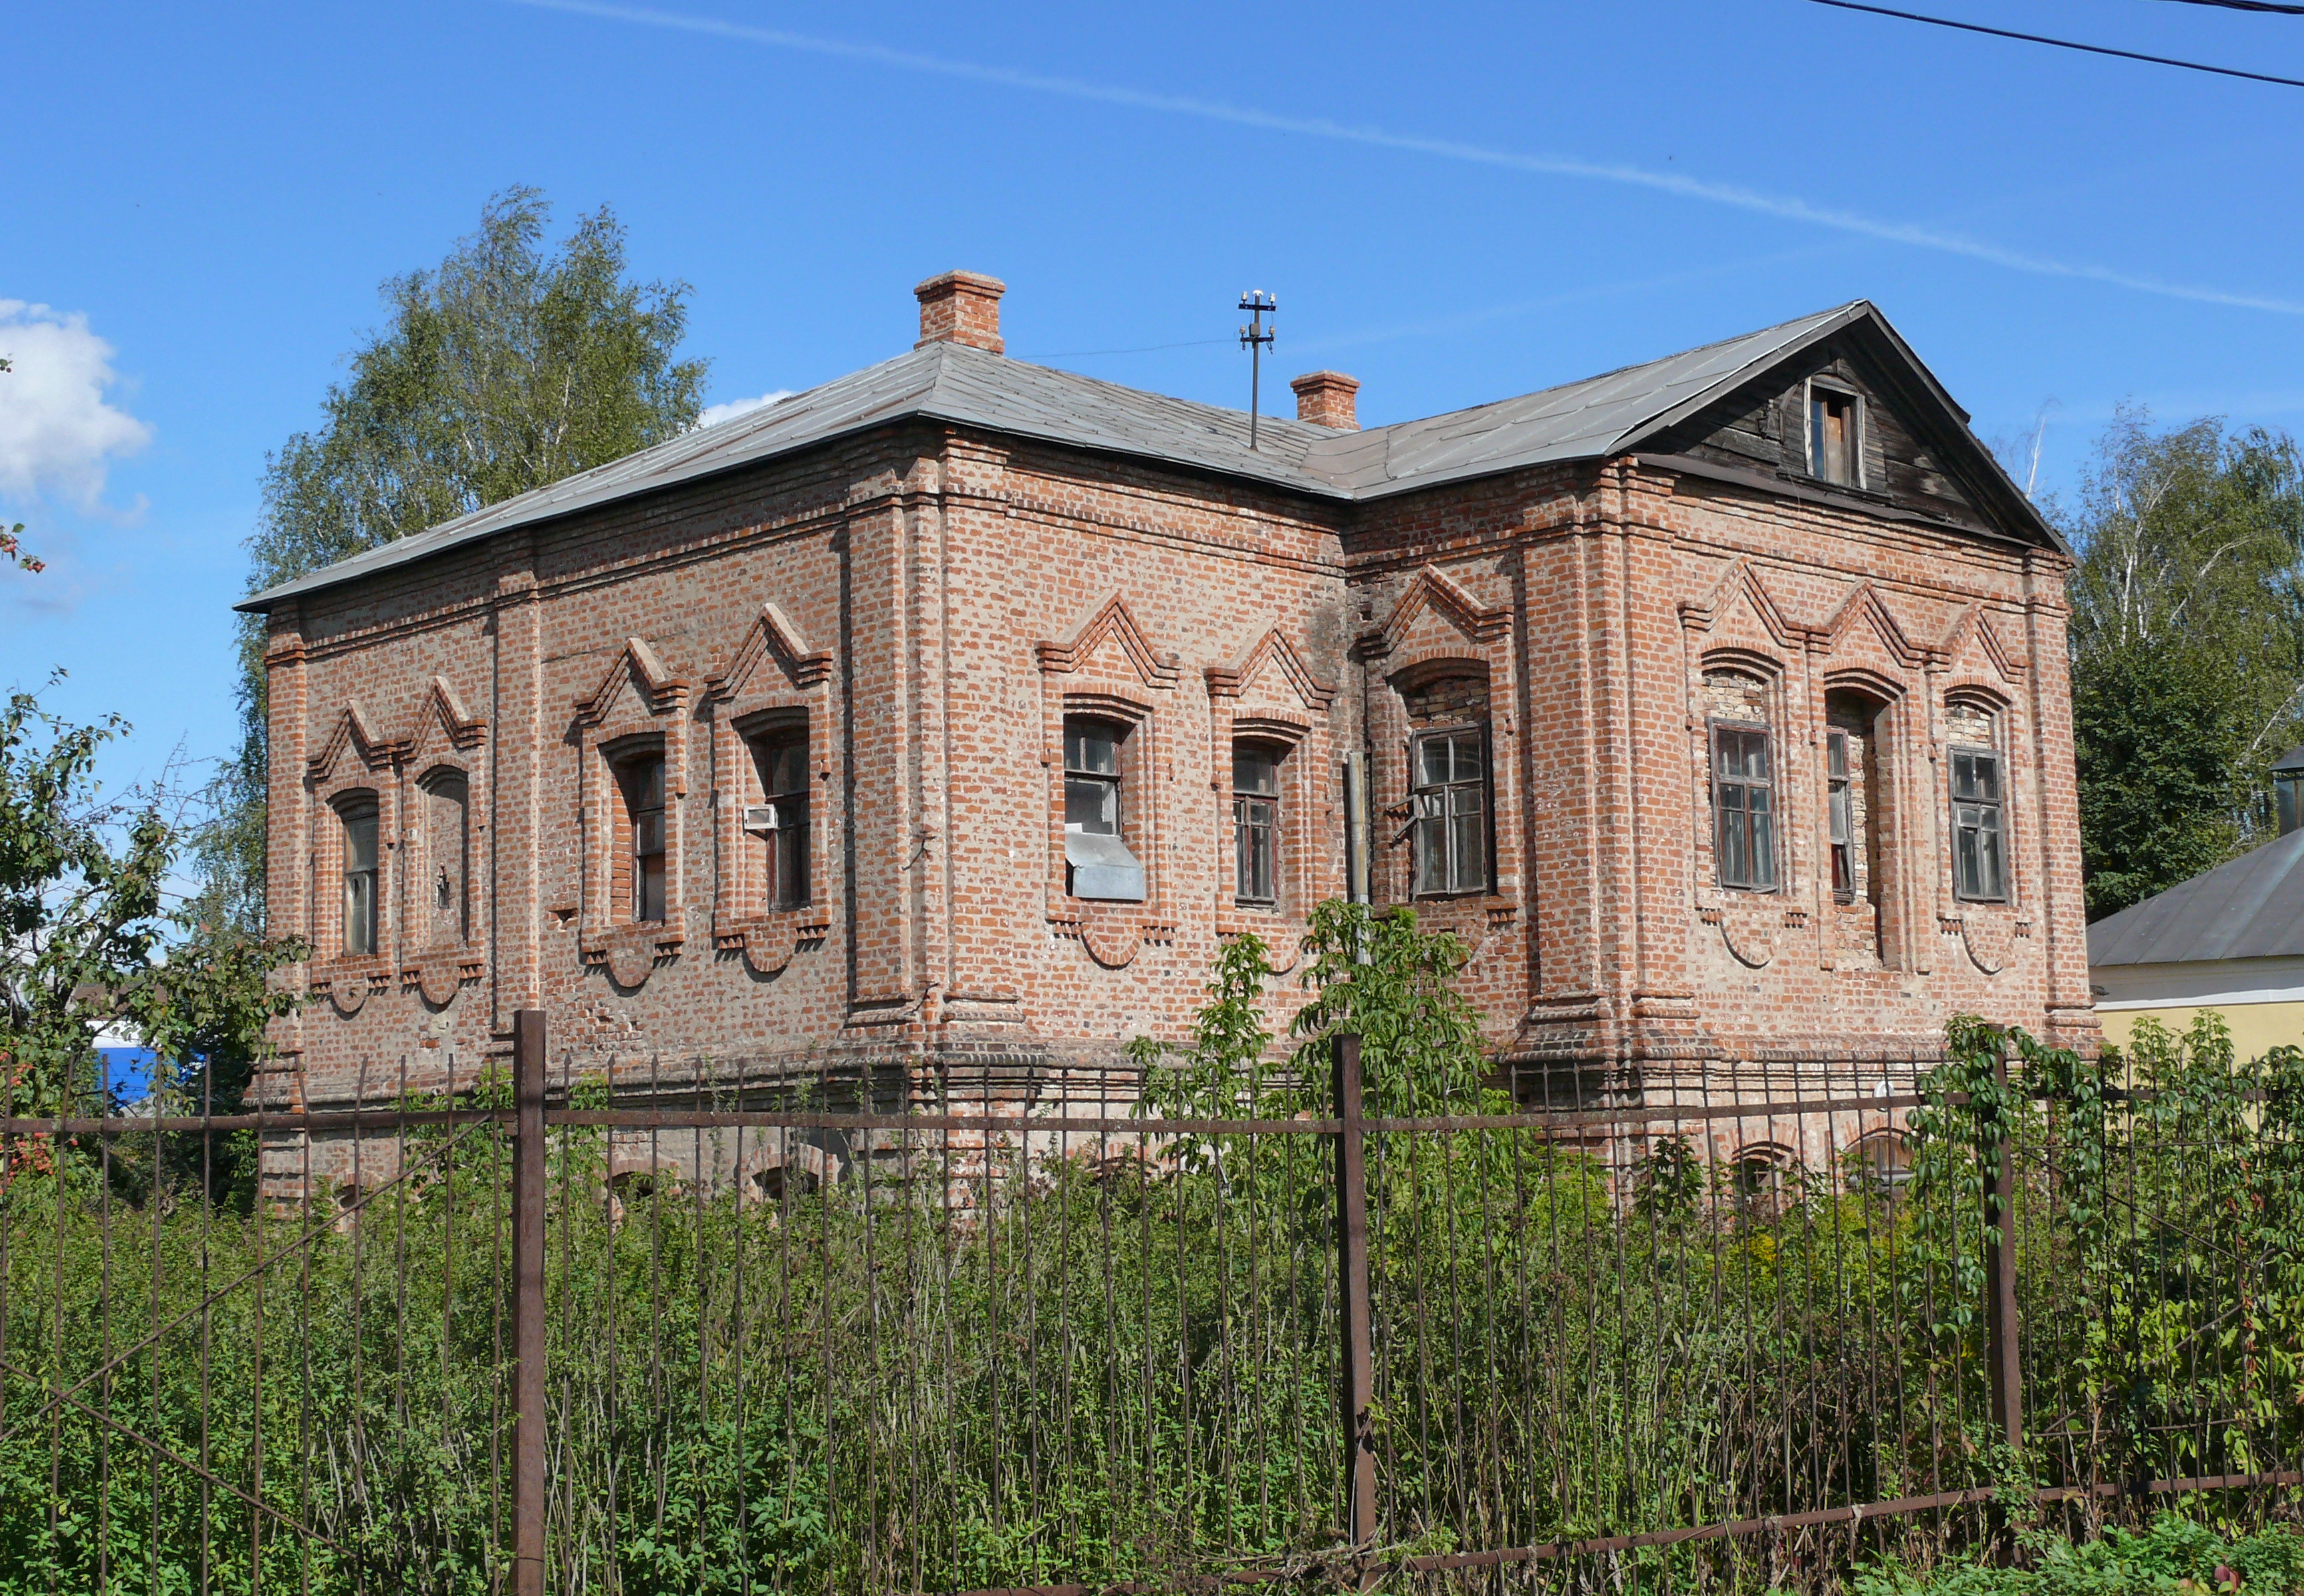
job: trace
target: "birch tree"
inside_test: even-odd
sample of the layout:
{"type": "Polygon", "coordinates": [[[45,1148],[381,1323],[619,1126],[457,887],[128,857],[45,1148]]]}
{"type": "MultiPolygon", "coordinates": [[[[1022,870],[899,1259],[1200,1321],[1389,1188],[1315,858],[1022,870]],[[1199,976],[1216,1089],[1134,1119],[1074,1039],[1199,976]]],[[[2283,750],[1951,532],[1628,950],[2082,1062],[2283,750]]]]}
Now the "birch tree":
{"type": "MultiPolygon", "coordinates": [[[[699,418],[707,363],[676,356],[687,328],[687,284],[628,278],[624,231],[606,207],[581,218],[555,249],[546,244],[551,207],[536,189],[512,188],[488,202],[477,232],[459,242],[436,270],[410,272],[382,285],[388,322],[346,357],[347,378],[326,390],[318,427],[294,435],[267,463],[262,520],[249,542],[252,592],[682,434],[699,418]]],[[[240,633],[241,751],[215,785],[215,817],[199,839],[205,906],[213,918],[254,931],[262,930],[267,739],[262,622],[251,618],[240,633]]]]}

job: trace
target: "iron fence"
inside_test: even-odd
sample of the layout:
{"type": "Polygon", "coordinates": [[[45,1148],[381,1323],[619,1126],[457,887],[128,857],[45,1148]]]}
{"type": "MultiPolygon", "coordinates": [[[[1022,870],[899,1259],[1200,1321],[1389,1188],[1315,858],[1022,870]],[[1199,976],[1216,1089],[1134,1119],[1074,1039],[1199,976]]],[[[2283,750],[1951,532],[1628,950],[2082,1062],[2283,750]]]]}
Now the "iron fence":
{"type": "Polygon", "coordinates": [[[1508,1074],[1480,1114],[1389,1118],[1366,1111],[1355,1040],[1338,1038],[1324,1108],[1162,1117],[1127,1069],[1090,1082],[1021,1069],[772,1069],[682,1081],[547,1059],[540,1015],[522,1014],[511,1071],[388,1081],[344,1110],[212,1115],[157,1099],[149,1114],[0,1121],[0,1592],[1177,1591],[1237,1583],[1832,1586],[1863,1556],[1930,1557],[2046,1515],[2082,1522],[2180,1498],[2261,1519],[2293,1498],[2304,1383],[2304,1165],[2286,1076],[2205,1089],[1948,1090],[1928,1058],[1871,1057],[1627,1079],[1508,1074]]]}

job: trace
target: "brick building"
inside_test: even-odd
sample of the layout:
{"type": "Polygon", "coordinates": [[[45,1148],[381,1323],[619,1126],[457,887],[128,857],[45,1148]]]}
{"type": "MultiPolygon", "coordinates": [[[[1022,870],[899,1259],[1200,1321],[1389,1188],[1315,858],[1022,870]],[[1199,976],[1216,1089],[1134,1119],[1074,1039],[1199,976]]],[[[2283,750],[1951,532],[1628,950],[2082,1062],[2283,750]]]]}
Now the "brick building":
{"type": "Polygon", "coordinates": [[[1005,359],[994,279],[953,272],[920,286],[920,343],[852,376],[327,568],[247,601],[269,624],[271,925],[311,939],[310,1006],[280,1024],[275,1092],[318,1107],[470,1073],[531,1005],[581,1068],[659,1085],[828,1059],[1006,1070],[1049,1081],[1109,1063],[1132,1034],[1182,1034],[1221,938],[1257,928],[1287,964],[1308,904],[1348,891],[1355,830],[1370,893],[1459,932],[1477,949],[1465,976],[1497,1056],[1535,1081],[1659,1078],[1934,1044],[1947,1014],[1972,1009],[2071,1043],[2092,1040],[2063,632],[2069,552],[1968,430],[1964,414],[1880,314],[1864,301],[1563,387],[1385,429],[1356,429],[1353,379],[1328,371],[1297,378],[1298,419],[1249,418],[1005,359]]]}

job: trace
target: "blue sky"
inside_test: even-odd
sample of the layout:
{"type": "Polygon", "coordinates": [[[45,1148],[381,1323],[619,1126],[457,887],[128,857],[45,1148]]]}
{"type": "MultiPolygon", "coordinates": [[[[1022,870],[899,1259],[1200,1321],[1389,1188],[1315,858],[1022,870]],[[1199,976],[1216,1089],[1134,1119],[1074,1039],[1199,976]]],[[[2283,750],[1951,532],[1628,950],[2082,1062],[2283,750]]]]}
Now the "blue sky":
{"type": "MultiPolygon", "coordinates": [[[[690,353],[709,357],[716,403],[821,382],[911,345],[915,281],[953,266],[1004,276],[1010,353],[1215,403],[1245,403],[1247,361],[1231,339],[1243,288],[1279,297],[1277,376],[1331,366],[1360,375],[1364,420],[1396,420],[1568,380],[1862,296],[1882,305],[1990,437],[2026,433],[2047,406],[2040,490],[2068,489],[2114,405],[2304,428],[2304,228],[2296,203],[2304,91],[2089,56],[1780,0],[1478,5],[868,6],[691,0],[646,7],[584,0],[165,7],[84,2],[12,11],[0,192],[0,512],[52,565],[38,578],[0,571],[0,686],[72,672],[54,701],[74,715],[123,711],[137,729],[107,767],[115,784],[228,751],[234,735],[229,638],[266,453],[307,425],[392,274],[436,262],[498,189],[539,184],[567,216],[607,202],[628,225],[635,269],[693,284],[690,353]]],[[[1911,9],[2304,78],[2304,21],[2155,0],[1910,0],[1911,9]]]]}

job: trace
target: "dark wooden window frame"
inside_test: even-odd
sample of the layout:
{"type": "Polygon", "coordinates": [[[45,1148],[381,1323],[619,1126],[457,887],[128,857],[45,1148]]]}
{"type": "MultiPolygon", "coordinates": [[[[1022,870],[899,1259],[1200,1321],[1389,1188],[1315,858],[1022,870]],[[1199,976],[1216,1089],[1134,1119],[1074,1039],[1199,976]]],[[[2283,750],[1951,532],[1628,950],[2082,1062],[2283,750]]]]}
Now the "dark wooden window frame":
{"type": "Polygon", "coordinates": [[[330,804],[339,825],[338,848],[342,884],[342,910],[338,929],[340,955],[352,958],[372,957],[380,952],[382,819],[381,795],[371,789],[355,789],[333,798],[330,804]],[[364,862],[355,860],[355,827],[364,823],[368,828],[368,856],[364,862]]]}
{"type": "Polygon", "coordinates": [[[1845,904],[1855,902],[1854,862],[1857,847],[1853,833],[1851,794],[1855,777],[1850,764],[1849,732],[1834,726],[1826,730],[1827,812],[1832,887],[1835,902],[1845,904]]]}
{"type": "Polygon", "coordinates": [[[811,728],[804,716],[783,715],[745,726],[741,738],[761,792],[762,802],[755,808],[769,811],[756,828],[753,815],[746,815],[744,830],[762,841],[764,858],[760,879],[762,908],[769,913],[809,907],[813,901],[813,803],[811,728]],[[778,770],[779,764],[796,756],[797,769],[778,770]]]}
{"type": "Polygon", "coordinates": [[[1445,898],[1485,894],[1492,885],[1495,851],[1493,756],[1487,722],[1418,728],[1408,740],[1410,815],[1404,833],[1410,841],[1410,896],[1418,898],[1445,898]],[[1478,751],[1480,768],[1478,777],[1455,779],[1452,755],[1451,780],[1431,784],[1425,779],[1424,751],[1428,743],[1471,736],[1478,751]],[[1475,794],[1480,803],[1477,835],[1481,856],[1468,878],[1457,855],[1459,794],[1475,794]],[[1426,864],[1431,845],[1427,838],[1440,837],[1444,856],[1445,885],[1427,887],[1426,864]]]}
{"type": "Polygon", "coordinates": [[[1766,723],[1713,717],[1707,722],[1706,754],[1709,788],[1715,879],[1724,890],[1762,895],[1781,893],[1784,879],[1780,816],[1778,761],[1773,727],[1766,723]],[[1763,777],[1724,774],[1721,760],[1722,735],[1724,732],[1741,738],[1757,734],[1762,741],[1768,773],[1763,777]],[[1756,854],[1750,842],[1758,834],[1750,825],[1750,794],[1755,789],[1766,793],[1766,870],[1765,881],[1748,865],[1756,854]],[[1720,845],[1731,813],[1742,818],[1746,837],[1744,879],[1732,879],[1728,852],[1720,845]],[[1742,794],[1741,802],[1732,810],[1726,803],[1727,789],[1735,788],[1742,794]]]}
{"type": "Polygon", "coordinates": [[[1951,849],[1953,896],[1960,902],[2004,904],[2012,901],[2010,863],[2012,853],[2008,824],[2007,760],[1998,748],[1972,744],[1951,744],[1946,751],[1947,785],[1950,795],[1951,849]],[[1964,880],[1963,862],[1967,835],[1971,832],[1992,836],[1994,881],[1970,884],[1964,880]],[[1992,773],[1992,796],[1962,794],[1961,775],[1962,761],[1987,760],[1992,773]]]}
{"type": "Polygon", "coordinates": [[[1293,749],[1271,736],[1248,734],[1235,737],[1232,743],[1233,888],[1235,906],[1267,910],[1278,907],[1283,889],[1286,765],[1293,749]],[[1264,790],[1242,786],[1241,781],[1242,754],[1267,758],[1271,785],[1264,790]],[[1256,880],[1260,855],[1262,879],[1256,880]]]}
{"type": "Polygon", "coordinates": [[[1828,485],[1866,491],[1866,444],[1868,422],[1865,396],[1851,386],[1829,378],[1810,378],[1804,386],[1802,395],[1803,469],[1812,479],[1828,485]],[[1849,403],[1848,432],[1845,441],[1848,477],[1844,481],[1817,469],[1821,459],[1816,412],[1819,395],[1849,403]]]}
{"type": "Polygon", "coordinates": [[[620,804],[614,903],[616,921],[632,924],[663,924],[667,917],[671,870],[668,818],[669,760],[663,744],[653,740],[641,745],[614,752],[611,766],[620,804]],[[657,776],[653,804],[643,784],[651,768],[657,776]],[[649,860],[656,862],[653,875],[648,869],[649,860]]]}

